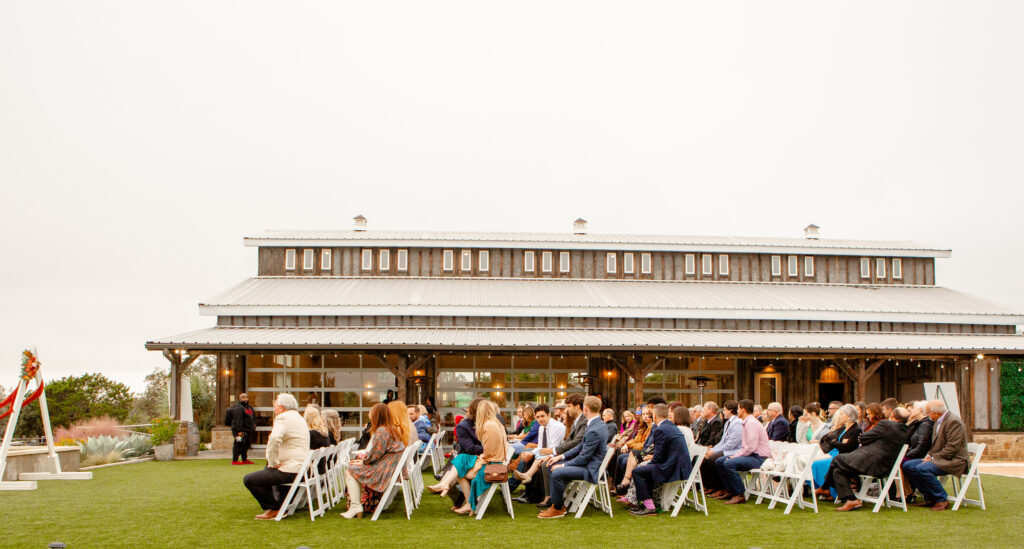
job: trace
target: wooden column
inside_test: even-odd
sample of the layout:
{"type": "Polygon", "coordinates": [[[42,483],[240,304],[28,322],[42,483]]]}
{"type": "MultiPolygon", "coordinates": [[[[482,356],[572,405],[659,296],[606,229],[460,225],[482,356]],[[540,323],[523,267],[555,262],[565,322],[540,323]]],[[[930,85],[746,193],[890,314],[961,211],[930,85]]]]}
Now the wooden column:
{"type": "Polygon", "coordinates": [[[170,418],[176,421],[180,421],[181,405],[181,382],[183,370],[193,363],[201,354],[197,353],[179,352],[165,349],[162,354],[170,361],[170,376],[168,389],[170,398],[169,414],[170,418]]]}
{"type": "Polygon", "coordinates": [[[634,380],[634,402],[638,405],[643,404],[643,394],[644,380],[655,368],[664,363],[665,359],[648,359],[646,362],[642,355],[627,355],[623,357],[610,357],[610,360],[634,380]]]}
{"type": "Polygon", "coordinates": [[[854,385],[855,401],[865,401],[867,384],[868,381],[886,361],[888,359],[876,359],[869,362],[864,359],[838,359],[836,362],[837,366],[849,377],[854,381],[854,385]]]}
{"type": "Polygon", "coordinates": [[[368,355],[374,357],[395,376],[396,380],[398,399],[408,404],[409,403],[408,396],[409,373],[424,365],[427,360],[431,358],[432,354],[408,355],[404,353],[393,354],[377,353],[368,353],[368,355]]]}

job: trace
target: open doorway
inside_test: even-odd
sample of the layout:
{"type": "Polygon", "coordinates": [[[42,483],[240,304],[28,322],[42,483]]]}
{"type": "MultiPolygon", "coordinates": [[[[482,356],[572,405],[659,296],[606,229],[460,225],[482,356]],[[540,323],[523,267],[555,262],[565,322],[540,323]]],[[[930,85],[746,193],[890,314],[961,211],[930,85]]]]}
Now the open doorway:
{"type": "Polygon", "coordinates": [[[839,382],[818,382],[818,401],[823,408],[827,408],[829,402],[836,401],[845,402],[844,398],[845,388],[845,383],[839,382]]]}

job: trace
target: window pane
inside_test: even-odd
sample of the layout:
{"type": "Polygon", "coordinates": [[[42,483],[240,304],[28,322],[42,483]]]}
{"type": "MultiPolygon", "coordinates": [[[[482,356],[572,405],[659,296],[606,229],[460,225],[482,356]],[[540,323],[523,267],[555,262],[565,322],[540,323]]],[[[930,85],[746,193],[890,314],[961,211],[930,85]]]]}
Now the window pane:
{"type": "Polygon", "coordinates": [[[372,270],[372,250],[368,249],[362,250],[361,263],[361,270],[372,270]]]}
{"type": "Polygon", "coordinates": [[[523,266],[525,272],[534,272],[534,251],[525,251],[524,254],[524,268],[523,266]]]}
{"type": "Polygon", "coordinates": [[[287,249],[285,256],[285,266],[286,270],[294,270],[296,263],[296,250],[292,249],[287,249]]]}
{"type": "Polygon", "coordinates": [[[707,275],[712,274],[712,257],[709,253],[702,256],[702,273],[707,275]]]}
{"type": "Polygon", "coordinates": [[[552,272],[553,266],[553,256],[552,252],[548,251],[544,251],[542,254],[542,272],[548,273],[552,272]]]}
{"type": "Polygon", "coordinates": [[[805,276],[814,276],[814,258],[808,255],[805,259],[805,276]]]}
{"type": "Polygon", "coordinates": [[[720,256],[719,269],[719,274],[724,275],[729,275],[729,259],[728,255],[724,254],[720,256]]]}
{"type": "Polygon", "coordinates": [[[695,254],[687,254],[685,257],[685,266],[686,274],[695,274],[695,254]]]}
{"type": "Polygon", "coordinates": [[[641,253],[641,270],[642,274],[650,274],[652,269],[651,264],[651,253],[641,253]]]}
{"type": "Polygon", "coordinates": [[[400,271],[406,271],[408,267],[408,250],[402,249],[397,251],[397,269],[400,271]]]}
{"type": "Polygon", "coordinates": [[[314,266],[314,250],[310,249],[305,249],[303,256],[303,268],[306,270],[312,270],[314,266]]]}
{"type": "Polygon", "coordinates": [[[772,276],[781,276],[781,256],[771,256],[771,266],[772,276]]]}
{"type": "Polygon", "coordinates": [[[390,269],[390,251],[385,249],[381,249],[379,253],[379,268],[382,272],[390,269]]]}
{"type": "Polygon", "coordinates": [[[478,269],[481,271],[489,271],[489,250],[480,250],[478,256],[478,269]]]}
{"type": "Polygon", "coordinates": [[[331,250],[323,250],[321,253],[321,270],[327,270],[331,268],[331,250]]]}
{"type": "Polygon", "coordinates": [[[798,267],[798,256],[788,256],[788,272],[789,276],[794,277],[799,275],[798,267]]]}
{"type": "Polygon", "coordinates": [[[608,253],[606,257],[606,272],[610,274],[616,273],[617,269],[616,260],[616,253],[608,253]]]}
{"type": "Polygon", "coordinates": [[[565,273],[570,272],[570,252],[560,252],[560,272],[565,273]]]}
{"type": "Polygon", "coordinates": [[[443,271],[452,271],[454,267],[454,254],[453,250],[444,250],[443,255],[443,271]]]}
{"type": "Polygon", "coordinates": [[[627,274],[632,274],[634,271],[633,253],[624,253],[623,258],[623,272],[627,274]]]}

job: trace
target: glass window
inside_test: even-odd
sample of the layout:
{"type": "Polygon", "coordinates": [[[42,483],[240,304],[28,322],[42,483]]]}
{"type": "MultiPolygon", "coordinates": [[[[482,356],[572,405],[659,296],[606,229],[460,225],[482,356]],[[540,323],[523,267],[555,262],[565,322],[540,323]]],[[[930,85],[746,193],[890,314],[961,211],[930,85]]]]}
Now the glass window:
{"type": "Polygon", "coordinates": [[[627,252],[623,254],[623,272],[626,274],[634,274],[634,262],[633,253],[627,252]]]}
{"type": "Polygon", "coordinates": [[[892,277],[895,279],[902,279],[902,262],[901,258],[892,258],[892,277]]]}
{"type": "Polygon", "coordinates": [[[464,272],[472,270],[472,250],[462,250],[461,255],[460,269],[464,272]]]}
{"type": "Polygon", "coordinates": [[[543,251],[542,254],[542,272],[547,273],[552,272],[553,268],[553,252],[549,251],[543,251]]]}
{"type": "Polygon", "coordinates": [[[729,256],[726,254],[721,254],[719,257],[719,275],[729,275],[729,256]]]}
{"type": "Polygon", "coordinates": [[[781,276],[782,269],[781,266],[781,256],[773,255],[771,258],[771,276],[781,276]]]}
{"type": "Polygon", "coordinates": [[[480,250],[478,253],[478,271],[485,272],[489,271],[489,250],[480,250]]]}
{"type": "Polygon", "coordinates": [[[641,274],[650,274],[652,271],[652,259],[650,253],[645,252],[641,254],[641,274]]]}
{"type": "Polygon", "coordinates": [[[609,274],[613,274],[617,272],[616,255],[613,251],[606,254],[606,272],[609,274]]]}
{"type": "Polygon", "coordinates": [[[403,272],[408,270],[408,249],[398,249],[396,256],[396,264],[397,270],[403,272]]]}
{"type": "Polygon", "coordinates": [[[380,271],[386,271],[390,270],[390,254],[388,249],[381,249],[379,252],[379,267],[380,271]]]}
{"type": "Polygon", "coordinates": [[[372,265],[373,253],[371,249],[363,249],[361,253],[361,270],[367,271],[372,270],[372,265]]]}
{"type": "Polygon", "coordinates": [[[560,264],[559,271],[562,273],[570,273],[570,252],[566,251],[560,252],[559,260],[560,264]]]}
{"type": "Polygon", "coordinates": [[[314,268],[314,264],[315,258],[313,249],[305,249],[303,253],[303,270],[311,270],[314,268]]]}
{"type": "Polygon", "coordinates": [[[804,259],[804,275],[808,277],[814,277],[814,256],[806,256],[804,259]]]}
{"type": "Polygon", "coordinates": [[[799,260],[798,256],[792,255],[788,257],[788,275],[791,277],[797,277],[799,274],[799,260]]]}
{"type": "Polygon", "coordinates": [[[296,249],[287,249],[285,252],[285,270],[294,270],[296,266],[296,249]]]}
{"type": "Polygon", "coordinates": [[[444,250],[443,253],[443,266],[442,264],[443,271],[449,272],[454,270],[454,250],[444,250]]]}
{"type": "Polygon", "coordinates": [[[685,254],[685,274],[692,275],[696,273],[695,260],[695,254],[685,254]]]}
{"type": "Polygon", "coordinates": [[[524,255],[523,268],[524,272],[534,272],[535,266],[535,254],[533,250],[524,251],[524,255]]]}
{"type": "Polygon", "coordinates": [[[876,278],[886,278],[886,262],[884,258],[876,258],[876,278]]]}
{"type": "Polygon", "coordinates": [[[702,274],[707,275],[711,275],[713,272],[713,262],[711,254],[704,254],[702,257],[702,274]]]}
{"type": "Polygon", "coordinates": [[[860,270],[860,274],[861,278],[871,278],[871,273],[870,258],[861,258],[860,270]]]}
{"type": "Polygon", "coordinates": [[[321,251],[321,270],[331,270],[331,250],[326,249],[321,251]]]}

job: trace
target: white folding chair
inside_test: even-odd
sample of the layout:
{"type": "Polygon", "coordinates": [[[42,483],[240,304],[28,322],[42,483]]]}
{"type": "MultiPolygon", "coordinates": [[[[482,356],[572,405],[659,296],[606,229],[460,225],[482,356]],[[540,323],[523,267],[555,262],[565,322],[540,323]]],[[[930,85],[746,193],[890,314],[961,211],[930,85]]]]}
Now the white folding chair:
{"type": "Polygon", "coordinates": [[[665,484],[662,489],[661,509],[671,512],[671,516],[676,517],[683,506],[692,503],[697,512],[702,512],[707,516],[707,508],[700,471],[700,467],[705,457],[708,447],[694,444],[688,448],[693,463],[689,478],[665,484]]]}
{"type": "Polygon", "coordinates": [[[332,506],[337,504],[343,499],[347,497],[345,485],[344,475],[349,463],[352,448],[355,442],[354,438],[342,440],[338,445],[334,455],[333,467],[331,469],[331,477],[335,487],[332,493],[332,506]]]}
{"type": "Polygon", "coordinates": [[[440,476],[445,464],[443,449],[442,444],[446,432],[442,429],[440,427],[437,433],[438,437],[433,448],[430,449],[431,452],[430,457],[434,475],[438,477],[440,476]]]}
{"type": "Polygon", "coordinates": [[[789,514],[794,506],[802,508],[811,508],[818,513],[817,500],[812,493],[808,502],[803,495],[805,486],[809,483],[813,486],[812,464],[822,452],[817,444],[797,444],[789,454],[794,457],[784,470],[780,471],[776,470],[760,471],[765,475],[765,485],[757,500],[770,499],[768,509],[773,509],[778,502],[786,504],[784,514],[789,514]],[[774,490],[769,490],[772,480],[777,481],[774,490]]]}
{"type": "Polygon", "coordinates": [[[883,504],[887,507],[898,507],[907,513],[907,507],[903,484],[901,467],[902,461],[908,449],[908,445],[903,445],[889,474],[883,479],[866,475],[860,475],[861,485],[856,497],[863,502],[874,503],[873,512],[878,512],[883,504]],[[894,484],[897,488],[898,499],[889,499],[889,490],[894,484]],[[870,496],[871,488],[878,488],[878,496],[870,496]]]}
{"type": "Polygon", "coordinates": [[[613,512],[611,501],[611,496],[606,473],[607,467],[615,452],[615,448],[609,446],[599,468],[596,484],[581,480],[572,481],[567,489],[567,509],[569,513],[575,512],[575,518],[580,518],[588,505],[593,502],[596,507],[613,517],[613,512]]]}
{"type": "MultiPolygon", "coordinates": [[[[500,486],[503,498],[507,511],[512,519],[514,519],[514,514],[511,497],[511,491],[507,481],[500,483],[491,483],[488,489],[477,503],[476,520],[482,519],[495,491],[500,486]]],[[[513,454],[513,450],[510,445],[506,444],[504,465],[507,466],[511,459],[513,454]]],[[[483,467],[476,474],[484,474],[483,467]]]]}
{"type": "Polygon", "coordinates": [[[967,447],[969,455],[969,467],[967,473],[958,477],[953,475],[947,475],[951,480],[953,487],[954,497],[952,509],[957,511],[961,505],[973,505],[985,510],[985,506],[982,483],[978,467],[984,451],[986,447],[986,443],[968,443],[967,447]],[[978,499],[966,499],[967,491],[972,481],[977,484],[978,494],[978,499]]]}
{"type": "Polygon", "coordinates": [[[437,445],[441,432],[439,431],[432,435],[426,444],[422,446],[423,450],[414,456],[415,460],[410,477],[413,481],[414,495],[414,502],[417,508],[420,505],[424,488],[423,483],[422,472],[427,459],[433,455],[433,448],[437,445]]]}
{"type": "Polygon", "coordinates": [[[315,521],[316,516],[325,515],[326,509],[321,500],[320,480],[317,465],[324,449],[309,451],[287,494],[275,520],[279,521],[289,515],[293,515],[303,501],[303,494],[299,493],[300,489],[304,494],[306,503],[310,513],[311,521],[315,521]],[[317,497],[317,503],[314,505],[314,497],[317,497]]]}
{"type": "Polygon", "coordinates": [[[403,494],[407,493],[414,508],[418,508],[421,500],[423,489],[422,474],[419,449],[425,444],[417,440],[413,445],[418,449],[409,456],[406,466],[406,472],[403,478],[403,494]]]}
{"type": "Polygon", "coordinates": [[[418,440],[415,444],[407,446],[403,452],[398,462],[396,469],[388,483],[372,516],[371,520],[376,521],[379,517],[382,511],[388,508],[391,504],[398,489],[403,491],[403,498],[405,506],[406,517],[410,520],[413,507],[408,489],[401,490],[407,486],[407,479],[404,478],[403,474],[406,470],[411,457],[419,446],[420,442],[418,440]]]}
{"type": "Polygon", "coordinates": [[[755,504],[759,504],[774,491],[771,472],[788,468],[796,458],[794,452],[798,448],[798,444],[779,441],[770,441],[769,445],[771,453],[770,462],[766,459],[762,466],[748,471],[742,477],[745,489],[744,496],[747,500],[756,496],[755,504]]]}

